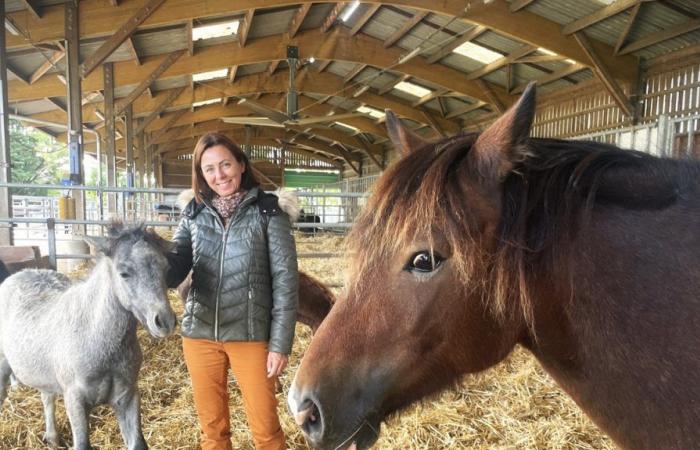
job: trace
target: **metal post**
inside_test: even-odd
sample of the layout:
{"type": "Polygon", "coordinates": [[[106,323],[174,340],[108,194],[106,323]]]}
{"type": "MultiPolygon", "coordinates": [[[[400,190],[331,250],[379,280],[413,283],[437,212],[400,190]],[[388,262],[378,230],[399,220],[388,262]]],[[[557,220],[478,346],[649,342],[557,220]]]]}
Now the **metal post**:
{"type": "Polygon", "coordinates": [[[51,218],[47,218],[47,229],[49,258],[49,262],[52,267],[55,271],[57,267],[56,248],[55,223],[55,219],[51,218]]]}
{"type": "MultiPolygon", "coordinates": [[[[0,182],[5,183],[11,181],[11,171],[10,167],[11,157],[9,134],[8,81],[6,63],[6,47],[5,30],[0,30],[0,182]]],[[[0,217],[12,218],[12,207],[10,189],[6,188],[0,188],[0,217]]],[[[13,245],[11,224],[9,226],[0,228],[0,245],[13,245]]],[[[0,8],[0,18],[3,24],[5,23],[4,3],[0,8]]]]}
{"type": "Polygon", "coordinates": [[[669,117],[665,114],[659,116],[657,120],[657,132],[656,155],[661,156],[668,157],[672,156],[674,151],[673,146],[673,139],[672,135],[669,131],[671,125],[669,117]]]}
{"type": "MultiPolygon", "coordinates": [[[[134,138],[133,115],[133,108],[130,103],[125,109],[125,119],[126,125],[125,130],[126,134],[125,141],[126,168],[125,166],[126,176],[126,181],[127,187],[134,187],[134,157],[133,146],[134,138]]],[[[129,219],[128,213],[132,213],[136,215],[133,208],[135,198],[133,194],[129,193],[125,193],[124,198],[124,217],[129,219]]]]}
{"type": "MultiPolygon", "coordinates": [[[[107,166],[107,187],[116,187],[116,153],[115,130],[114,101],[114,78],[113,63],[109,62],[103,65],[105,124],[106,152],[107,166]]],[[[108,212],[109,216],[115,216],[117,211],[116,194],[110,192],[107,197],[108,212]]]]}

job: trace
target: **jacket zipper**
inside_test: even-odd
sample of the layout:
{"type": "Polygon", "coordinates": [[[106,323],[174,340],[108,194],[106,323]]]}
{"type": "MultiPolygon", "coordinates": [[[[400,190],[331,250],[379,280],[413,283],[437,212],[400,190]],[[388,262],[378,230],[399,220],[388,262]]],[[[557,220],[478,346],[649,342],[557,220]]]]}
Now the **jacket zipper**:
{"type": "MultiPolygon", "coordinates": [[[[224,226],[216,211],[211,208],[213,214],[217,221],[221,226],[224,231],[222,238],[222,248],[220,256],[219,278],[216,293],[214,335],[214,340],[218,342],[219,340],[219,315],[220,293],[223,277],[226,243],[228,232],[235,218],[237,218],[240,212],[242,207],[252,202],[247,202],[243,201],[236,209],[234,216],[230,217],[229,221],[226,226],[224,226]]],[[[248,295],[249,293],[249,300],[252,296],[252,293],[249,288],[248,295]]],[[[250,311],[249,314],[249,331],[251,326],[250,323],[250,311]]]]}

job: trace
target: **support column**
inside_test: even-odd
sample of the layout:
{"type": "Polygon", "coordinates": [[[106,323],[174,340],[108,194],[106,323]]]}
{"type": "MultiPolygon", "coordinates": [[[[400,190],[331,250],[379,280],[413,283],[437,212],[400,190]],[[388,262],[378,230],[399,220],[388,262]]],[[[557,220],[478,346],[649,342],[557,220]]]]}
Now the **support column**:
{"type": "Polygon", "coordinates": [[[144,177],[145,157],[145,134],[143,130],[138,133],[137,138],[137,154],[138,162],[136,166],[136,178],[138,187],[144,187],[144,183],[145,175],[144,177]]]}
{"type": "MultiPolygon", "coordinates": [[[[107,186],[111,188],[116,187],[116,153],[115,130],[114,101],[114,79],[113,62],[103,64],[105,124],[106,153],[107,167],[107,186]]],[[[107,193],[107,207],[109,218],[116,216],[117,208],[116,193],[107,193]]]]}
{"type": "MultiPolygon", "coordinates": [[[[11,173],[10,166],[11,158],[9,134],[8,82],[6,62],[6,46],[5,30],[0,30],[0,182],[11,182],[11,173]]],[[[9,188],[0,188],[0,217],[7,218],[12,217],[12,208],[11,197],[9,188]]],[[[8,225],[0,228],[0,245],[13,245],[11,227],[8,225]]],[[[4,6],[0,8],[0,19],[4,25],[5,19],[4,6]]]]}
{"type": "MultiPolygon", "coordinates": [[[[127,187],[132,188],[134,187],[134,154],[133,149],[134,137],[133,114],[133,108],[131,103],[125,109],[125,150],[126,162],[125,167],[126,183],[127,187]]],[[[135,219],[136,213],[134,208],[135,204],[135,197],[133,193],[125,193],[124,198],[125,216],[131,220],[135,219]]]]}
{"type": "MultiPolygon", "coordinates": [[[[66,73],[68,105],[68,127],[67,136],[70,166],[70,179],[72,185],[84,185],[83,146],[82,117],[82,104],[81,81],[79,74],[80,58],[79,5],[78,0],[67,0],[65,4],[65,25],[64,29],[66,41],[66,73]]],[[[85,211],[85,197],[83,191],[72,191],[71,196],[75,199],[76,219],[84,220],[86,216],[85,211]]],[[[75,226],[73,232],[79,234],[85,234],[85,226],[75,226]]]]}

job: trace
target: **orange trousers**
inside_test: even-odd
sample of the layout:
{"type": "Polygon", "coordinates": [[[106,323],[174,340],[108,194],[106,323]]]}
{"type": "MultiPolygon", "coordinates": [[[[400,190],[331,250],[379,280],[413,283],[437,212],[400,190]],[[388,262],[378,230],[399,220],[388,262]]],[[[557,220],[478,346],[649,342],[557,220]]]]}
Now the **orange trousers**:
{"type": "Polygon", "coordinates": [[[182,338],[185,361],[192,381],[195,405],[202,433],[201,444],[202,450],[232,450],[230,424],[228,382],[228,371],[230,367],[242,392],[245,411],[255,446],[257,450],[285,450],[285,438],[277,415],[276,378],[267,378],[267,342],[220,342],[198,339],[182,338]]]}

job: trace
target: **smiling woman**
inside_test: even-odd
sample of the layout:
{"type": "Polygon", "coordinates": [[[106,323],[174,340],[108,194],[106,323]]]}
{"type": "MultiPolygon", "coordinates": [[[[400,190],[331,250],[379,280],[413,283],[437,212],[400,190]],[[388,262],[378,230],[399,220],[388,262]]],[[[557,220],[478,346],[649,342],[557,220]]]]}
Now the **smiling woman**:
{"type": "Polygon", "coordinates": [[[182,322],[184,358],[192,380],[195,406],[203,433],[201,445],[204,450],[227,450],[232,448],[228,406],[227,375],[229,368],[233,371],[242,392],[248,420],[257,449],[280,450],[285,448],[285,438],[277,416],[276,379],[286,367],[294,336],[298,290],[298,277],[295,245],[289,217],[278,203],[276,196],[261,192],[246,155],[234,142],[224,135],[213,133],[201,137],[193,151],[192,186],[195,197],[186,207],[174,239],[177,249],[170,255],[171,268],[170,285],[175,288],[192,269],[191,288],[187,296],[182,322]]]}

